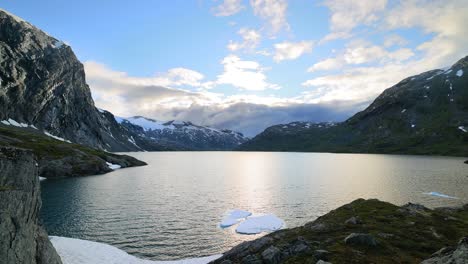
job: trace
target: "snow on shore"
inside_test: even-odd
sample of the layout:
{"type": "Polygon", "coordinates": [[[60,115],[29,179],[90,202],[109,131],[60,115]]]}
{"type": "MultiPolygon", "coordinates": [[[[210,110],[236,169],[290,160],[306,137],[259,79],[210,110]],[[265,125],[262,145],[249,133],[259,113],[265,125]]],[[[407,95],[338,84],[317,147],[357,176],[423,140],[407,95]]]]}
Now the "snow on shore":
{"type": "Polygon", "coordinates": [[[63,264],[141,264],[204,264],[214,260],[222,256],[223,255],[216,255],[198,258],[178,260],[174,261],[156,261],[141,259],[131,255],[122,250],[107,244],[84,240],[63,237],[51,236],[49,238],[62,260],[63,264]]]}
{"type": "Polygon", "coordinates": [[[111,163],[110,162],[106,162],[107,165],[110,169],[114,170],[122,168],[121,167],[120,165],[111,163]]]}

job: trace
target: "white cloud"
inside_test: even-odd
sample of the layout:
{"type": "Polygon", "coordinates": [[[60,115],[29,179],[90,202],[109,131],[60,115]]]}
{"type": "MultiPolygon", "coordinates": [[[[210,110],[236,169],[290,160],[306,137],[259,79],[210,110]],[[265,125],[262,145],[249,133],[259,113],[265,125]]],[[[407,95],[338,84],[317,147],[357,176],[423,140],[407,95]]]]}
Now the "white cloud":
{"type": "Polygon", "coordinates": [[[304,41],[300,42],[285,42],[279,43],[274,45],[275,51],[275,53],[273,58],[276,62],[280,62],[284,60],[293,60],[298,58],[304,54],[306,53],[310,53],[312,50],[313,43],[310,41],[304,41]]]}
{"type": "Polygon", "coordinates": [[[227,46],[229,50],[233,51],[237,51],[243,49],[243,50],[252,51],[258,46],[261,40],[261,36],[259,32],[255,30],[247,28],[241,28],[238,32],[238,34],[242,37],[243,41],[241,42],[237,42],[229,41],[231,42],[227,46]]]}
{"type": "Polygon", "coordinates": [[[388,0],[358,0],[360,1],[352,0],[327,0],[323,3],[331,10],[330,23],[330,27],[331,33],[324,38],[324,41],[340,38],[346,38],[351,36],[351,31],[359,25],[363,24],[365,25],[369,25],[378,20],[380,12],[384,10],[388,0]]]}
{"type": "Polygon", "coordinates": [[[213,8],[212,11],[215,15],[216,16],[230,16],[235,14],[239,12],[243,9],[245,8],[242,4],[242,0],[224,0],[223,3],[213,8]]]}
{"type": "Polygon", "coordinates": [[[345,63],[341,60],[336,58],[329,58],[316,63],[307,70],[308,72],[312,72],[324,70],[333,70],[341,68],[345,63]]]}
{"type": "Polygon", "coordinates": [[[395,34],[393,34],[385,37],[384,44],[385,47],[390,48],[388,47],[399,46],[403,46],[408,44],[408,41],[404,38],[399,35],[395,34]]]}
{"type": "Polygon", "coordinates": [[[224,72],[220,75],[218,75],[216,83],[219,84],[227,84],[246,90],[252,90],[279,89],[280,87],[275,84],[268,83],[266,75],[264,74],[264,70],[258,62],[252,61],[245,61],[234,55],[229,55],[223,59],[221,63],[223,64],[224,68],[224,72]]]}
{"type": "Polygon", "coordinates": [[[107,69],[104,65],[91,61],[89,61],[84,64],[90,74],[99,73],[100,76],[107,76],[110,78],[114,78],[123,82],[130,85],[151,86],[149,85],[158,86],[186,86],[199,87],[205,84],[201,82],[205,77],[200,73],[196,71],[184,68],[176,68],[170,69],[166,72],[157,74],[153,77],[137,78],[130,77],[124,72],[118,72],[107,69]]]}
{"type": "MultiPolygon", "coordinates": [[[[155,85],[155,82],[150,82],[151,78],[129,76],[127,73],[115,71],[102,64],[94,62],[85,62],[85,68],[86,74],[96,106],[110,111],[119,116],[127,116],[140,115],[161,120],[182,120],[191,121],[198,124],[230,129],[243,132],[250,136],[254,135],[269,126],[280,123],[286,123],[299,120],[306,121],[321,121],[342,120],[356,110],[356,105],[345,102],[334,102],[330,104],[311,104],[302,97],[284,98],[273,96],[264,96],[240,94],[228,96],[222,94],[205,91],[195,92],[155,85]]],[[[260,66],[257,62],[245,61],[228,56],[224,61],[230,67],[245,70],[259,70],[260,66]]]]}
{"type": "Polygon", "coordinates": [[[250,0],[250,3],[253,9],[255,15],[261,18],[266,22],[268,29],[273,36],[280,31],[284,29],[289,30],[289,25],[287,21],[286,15],[287,9],[287,0],[250,0]]]}

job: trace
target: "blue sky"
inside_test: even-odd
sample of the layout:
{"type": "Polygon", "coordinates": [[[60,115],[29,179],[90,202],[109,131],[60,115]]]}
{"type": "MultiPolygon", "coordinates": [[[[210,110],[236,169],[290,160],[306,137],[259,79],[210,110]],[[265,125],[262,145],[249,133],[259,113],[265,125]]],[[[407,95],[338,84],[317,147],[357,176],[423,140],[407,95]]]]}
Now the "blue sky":
{"type": "Polygon", "coordinates": [[[201,124],[238,130],[252,136],[270,125],[295,121],[340,121],[362,109],[385,89],[407,76],[435,68],[447,66],[468,53],[467,24],[468,3],[464,0],[435,1],[419,0],[398,1],[384,0],[319,0],[192,0],[155,1],[145,0],[134,2],[120,0],[104,1],[55,1],[51,0],[35,1],[16,0],[3,2],[1,7],[28,21],[71,46],[80,60],[84,63],[88,81],[97,106],[121,116],[142,115],[161,120],[188,120],[201,124]]]}

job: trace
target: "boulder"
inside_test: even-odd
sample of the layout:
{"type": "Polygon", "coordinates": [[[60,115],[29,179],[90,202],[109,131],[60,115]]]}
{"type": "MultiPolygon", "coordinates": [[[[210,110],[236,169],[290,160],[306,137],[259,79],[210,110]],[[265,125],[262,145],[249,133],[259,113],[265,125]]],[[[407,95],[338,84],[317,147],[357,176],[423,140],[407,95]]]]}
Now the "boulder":
{"type": "Polygon", "coordinates": [[[265,263],[271,264],[275,264],[280,263],[281,258],[281,254],[280,250],[276,247],[275,246],[271,246],[262,252],[262,259],[263,259],[265,263]]]}
{"type": "Polygon", "coordinates": [[[375,247],[378,245],[377,241],[372,235],[363,233],[352,233],[346,237],[344,241],[346,244],[351,245],[355,245],[371,247],[375,247]]]}
{"type": "Polygon", "coordinates": [[[456,247],[443,248],[435,253],[428,259],[421,262],[421,264],[444,264],[448,263],[459,264],[468,264],[468,236],[461,239],[456,247]]]}

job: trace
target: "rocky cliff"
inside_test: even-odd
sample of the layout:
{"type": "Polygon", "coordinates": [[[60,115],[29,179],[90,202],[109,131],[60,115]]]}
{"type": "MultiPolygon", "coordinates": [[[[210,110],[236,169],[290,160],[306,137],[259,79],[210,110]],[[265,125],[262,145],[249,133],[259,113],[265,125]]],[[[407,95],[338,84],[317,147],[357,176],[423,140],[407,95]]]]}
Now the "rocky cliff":
{"type": "Polygon", "coordinates": [[[30,151],[11,148],[6,148],[0,147],[0,263],[11,264],[9,263],[22,264],[62,264],[60,258],[49,240],[44,228],[40,225],[39,214],[41,203],[38,174],[37,173],[38,169],[33,155],[30,151]]]}
{"type": "Polygon", "coordinates": [[[290,151],[331,152],[386,153],[421,154],[463,156],[468,156],[468,57],[464,57],[449,68],[441,70],[433,70],[409,77],[386,90],[379,96],[365,109],[344,122],[333,124],[317,124],[301,122],[272,126],[239,148],[243,150],[290,151]]]}
{"type": "MultiPolygon", "coordinates": [[[[115,120],[113,115],[101,113],[94,105],[90,90],[85,80],[85,74],[83,66],[76,57],[70,46],[52,37],[25,21],[0,9],[0,120],[14,120],[19,123],[32,125],[40,130],[76,143],[104,150],[115,151],[137,151],[143,148],[132,143],[127,139],[138,136],[124,129],[115,120]]],[[[142,140],[148,150],[161,150],[156,142],[142,140]]]]}

